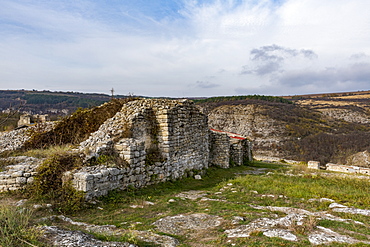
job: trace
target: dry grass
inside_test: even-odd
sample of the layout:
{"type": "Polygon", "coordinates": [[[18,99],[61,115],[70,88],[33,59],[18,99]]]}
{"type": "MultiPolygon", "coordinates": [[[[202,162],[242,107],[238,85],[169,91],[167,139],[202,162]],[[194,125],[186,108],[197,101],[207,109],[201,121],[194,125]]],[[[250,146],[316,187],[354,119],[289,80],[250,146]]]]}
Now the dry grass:
{"type": "Polygon", "coordinates": [[[334,98],[347,99],[370,99],[370,94],[364,94],[360,95],[354,95],[344,96],[336,97],[334,98]]]}
{"type": "Polygon", "coordinates": [[[342,101],[331,101],[331,100],[326,101],[321,99],[319,100],[309,99],[311,100],[302,100],[297,102],[298,104],[303,105],[314,105],[331,106],[344,106],[353,105],[358,106],[365,105],[365,103],[354,102],[342,101]]]}

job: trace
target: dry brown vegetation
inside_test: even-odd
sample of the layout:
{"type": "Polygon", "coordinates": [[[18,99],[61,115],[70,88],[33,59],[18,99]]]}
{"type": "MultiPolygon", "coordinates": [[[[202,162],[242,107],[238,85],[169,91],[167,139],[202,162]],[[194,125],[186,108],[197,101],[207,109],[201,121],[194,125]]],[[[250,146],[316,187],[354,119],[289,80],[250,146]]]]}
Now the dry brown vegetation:
{"type": "Polygon", "coordinates": [[[73,144],[77,144],[88,138],[91,133],[97,131],[98,129],[107,119],[113,117],[122,107],[124,104],[137,98],[128,98],[126,99],[114,99],[98,107],[90,109],[80,109],[70,116],[66,117],[57,123],[57,124],[51,131],[35,131],[32,135],[31,139],[25,144],[25,149],[45,148],[54,145],[73,144]]]}

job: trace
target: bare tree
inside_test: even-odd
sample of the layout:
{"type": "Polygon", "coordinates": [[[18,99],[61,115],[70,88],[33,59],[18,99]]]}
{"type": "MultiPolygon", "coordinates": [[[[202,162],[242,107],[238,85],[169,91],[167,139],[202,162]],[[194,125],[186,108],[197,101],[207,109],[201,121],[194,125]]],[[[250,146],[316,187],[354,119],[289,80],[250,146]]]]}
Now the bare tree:
{"type": "Polygon", "coordinates": [[[4,119],[0,120],[0,126],[4,125],[8,120],[16,114],[20,112],[20,110],[24,107],[26,103],[24,102],[23,102],[18,105],[19,106],[13,107],[12,107],[11,103],[8,109],[10,110],[9,111],[7,115],[6,115],[4,119]]]}

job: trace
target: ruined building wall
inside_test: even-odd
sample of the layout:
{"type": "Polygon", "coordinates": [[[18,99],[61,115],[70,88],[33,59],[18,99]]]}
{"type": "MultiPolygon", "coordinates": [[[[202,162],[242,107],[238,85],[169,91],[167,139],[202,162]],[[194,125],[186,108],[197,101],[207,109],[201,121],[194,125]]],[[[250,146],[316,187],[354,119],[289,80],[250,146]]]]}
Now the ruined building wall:
{"type": "Polygon", "coordinates": [[[91,135],[89,139],[80,144],[80,150],[84,151],[90,159],[105,153],[115,153],[127,162],[127,167],[107,171],[108,168],[100,167],[89,167],[65,174],[70,177],[75,188],[86,192],[87,198],[104,195],[111,189],[122,189],[132,186],[137,188],[155,183],[182,178],[195,171],[200,171],[208,168],[209,160],[209,138],[206,116],[199,112],[192,102],[186,101],[158,100],[137,100],[124,105],[121,111],[102,125],[99,130],[91,135]]]}
{"type": "Polygon", "coordinates": [[[230,164],[230,139],[226,133],[221,133],[210,131],[210,164],[216,166],[223,168],[229,168],[230,164]]]}
{"type": "Polygon", "coordinates": [[[228,168],[231,166],[239,166],[247,163],[247,162],[252,160],[252,143],[246,138],[240,136],[233,133],[227,132],[211,129],[210,134],[210,164],[223,168],[228,168]]]}
{"type": "MultiPolygon", "coordinates": [[[[98,131],[92,133],[86,141],[82,142],[76,151],[85,154],[86,161],[93,164],[80,169],[66,172],[62,180],[66,183],[70,181],[77,190],[86,192],[86,198],[89,199],[107,194],[110,190],[132,187],[138,188],[161,182],[180,179],[184,177],[202,173],[210,165],[215,165],[226,169],[231,165],[242,165],[247,158],[251,159],[250,142],[242,137],[232,133],[219,131],[210,131],[208,127],[207,116],[201,113],[193,103],[186,100],[179,101],[173,100],[148,99],[133,101],[125,104],[116,115],[101,125],[98,131]],[[119,162],[115,164],[95,165],[105,158],[101,155],[117,156],[119,162]]],[[[0,191],[13,190],[18,189],[33,181],[38,163],[30,166],[17,161],[17,165],[7,167],[0,174],[0,191]]],[[[3,147],[8,146],[8,142],[4,142],[3,147]]],[[[0,137],[0,148],[2,143],[0,137]]],[[[13,137],[11,142],[15,142],[13,137]]]]}
{"type": "Polygon", "coordinates": [[[7,162],[14,164],[4,167],[3,171],[0,172],[0,192],[7,191],[17,190],[23,188],[28,184],[32,183],[36,174],[37,174],[36,170],[39,165],[43,160],[31,157],[23,156],[17,156],[19,157],[1,158],[7,162]]]}

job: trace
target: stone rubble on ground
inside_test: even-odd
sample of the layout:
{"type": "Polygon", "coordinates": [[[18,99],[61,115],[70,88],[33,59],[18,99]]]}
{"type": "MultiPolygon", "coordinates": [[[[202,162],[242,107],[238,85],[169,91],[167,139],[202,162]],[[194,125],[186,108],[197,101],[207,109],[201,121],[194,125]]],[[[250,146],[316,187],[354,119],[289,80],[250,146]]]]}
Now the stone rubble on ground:
{"type": "MultiPolygon", "coordinates": [[[[320,226],[316,226],[317,230],[309,235],[308,238],[311,244],[316,245],[328,244],[333,242],[346,243],[352,244],[362,242],[348,236],[342,235],[335,232],[327,228],[320,226]]],[[[365,243],[370,244],[370,242],[369,241],[365,241],[362,243],[365,243]]]]}
{"type": "MultiPolygon", "coordinates": [[[[287,214],[286,216],[277,219],[263,218],[257,219],[246,225],[239,226],[234,229],[225,230],[225,232],[229,238],[239,238],[248,237],[256,231],[263,232],[263,235],[270,237],[277,237],[292,241],[297,241],[298,239],[293,233],[294,228],[290,230],[294,225],[298,226],[302,226],[305,224],[305,220],[309,220],[309,217],[313,217],[317,219],[325,219],[335,221],[364,225],[364,223],[334,216],[325,212],[311,212],[307,210],[295,208],[285,207],[259,206],[249,205],[256,209],[283,212],[287,214]]],[[[361,241],[335,232],[327,228],[312,225],[316,230],[308,234],[308,239],[311,244],[317,245],[322,244],[327,244],[332,242],[353,243],[363,243],[370,244],[370,241],[361,241]]],[[[352,208],[353,212],[357,212],[363,214],[364,210],[352,208]]],[[[350,208],[337,207],[332,210],[344,210],[350,208]]],[[[339,204],[335,204],[335,206],[343,206],[339,204]]],[[[322,201],[327,201],[326,198],[322,201]]]]}
{"type": "Polygon", "coordinates": [[[105,242],[95,239],[92,235],[79,231],[75,231],[65,230],[55,226],[43,226],[39,228],[44,232],[45,238],[46,236],[53,246],[68,247],[93,247],[91,246],[98,247],[136,247],[138,246],[133,244],[122,242],[105,242]]]}
{"type": "Polygon", "coordinates": [[[207,194],[206,192],[202,191],[191,190],[191,191],[182,192],[174,196],[177,197],[187,199],[193,200],[197,200],[197,199],[205,197],[207,194]]]}
{"type": "MultiPolygon", "coordinates": [[[[58,216],[52,216],[40,219],[39,223],[48,220],[54,221],[57,219],[67,222],[70,224],[75,225],[82,227],[87,231],[100,234],[115,236],[119,236],[123,234],[128,233],[135,235],[139,239],[146,242],[151,242],[158,245],[166,247],[174,247],[179,244],[178,240],[174,238],[169,236],[161,235],[148,231],[128,230],[120,229],[113,225],[100,225],[86,224],[88,223],[74,221],[71,219],[62,215],[58,216]]],[[[64,239],[69,237],[73,240],[76,236],[65,234],[64,239]]],[[[137,245],[122,245],[123,246],[127,246],[132,247],[137,245]]],[[[83,235],[83,239],[87,239],[87,235],[83,235]]],[[[104,246],[114,246],[116,245],[101,245],[104,246]]],[[[70,246],[81,246],[79,245],[67,245],[70,246]]],[[[66,246],[64,245],[54,245],[57,246],[66,246]]],[[[99,245],[89,245],[92,246],[101,246],[99,245]]],[[[84,246],[89,246],[88,244],[84,246]]],[[[121,245],[117,245],[117,246],[121,246],[121,245]]]]}
{"type": "Polygon", "coordinates": [[[342,207],[340,208],[336,207],[335,209],[334,207],[332,211],[337,212],[347,213],[352,214],[358,214],[366,216],[370,216],[370,210],[360,209],[356,208],[342,207]]]}
{"type": "Polygon", "coordinates": [[[6,131],[0,132],[0,153],[4,152],[5,151],[13,151],[22,148],[26,141],[30,140],[30,134],[40,128],[44,131],[50,130],[55,126],[56,122],[45,122],[47,123],[43,123],[40,125],[32,126],[25,128],[18,129],[10,131],[6,131]]]}
{"type": "Polygon", "coordinates": [[[153,223],[154,226],[156,226],[157,230],[161,232],[177,235],[186,235],[189,230],[193,231],[194,230],[198,231],[205,230],[219,226],[222,222],[222,218],[218,216],[210,215],[202,213],[195,213],[197,214],[183,215],[170,216],[162,218],[153,223]]]}

